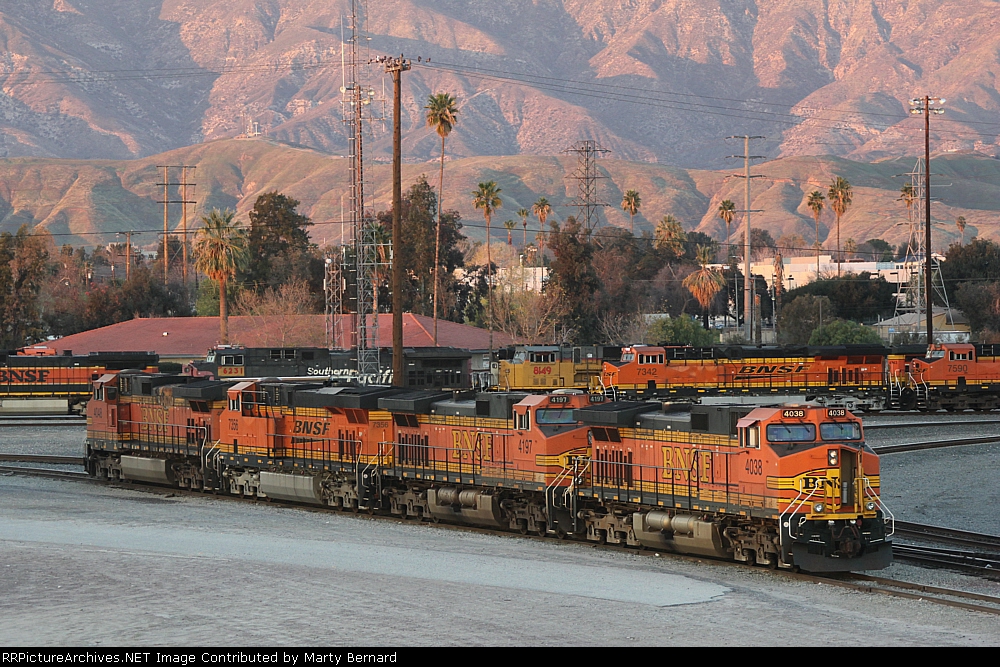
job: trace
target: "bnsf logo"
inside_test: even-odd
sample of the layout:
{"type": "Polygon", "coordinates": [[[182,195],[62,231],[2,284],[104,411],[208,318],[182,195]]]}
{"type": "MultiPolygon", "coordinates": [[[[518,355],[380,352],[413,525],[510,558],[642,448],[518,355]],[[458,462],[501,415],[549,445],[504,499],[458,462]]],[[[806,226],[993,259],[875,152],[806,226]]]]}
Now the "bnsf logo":
{"type": "Polygon", "coordinates": [[[5,369],[0,371],[0,383],[25,382],[45,382],[51,371],[47,370],[39,370],[29,369],[25,370],[5,369]]]}
{"type": "Polygon", "coordinates": [[[294,420],[293,434],[300,434],[320,436],[321,435],[327,435],[329,431],[329,422],[302,420],[294,420]]]}
{"type": "Polygon", "coordinates": [[[804,371],[809,366],[802,364],[797,365],[784,365],[776,366],[761,365],[757,366],[751,365],[743,365],[738,372],[740,374],[752,374],[759,375],[780,374],[795,373],[804,371]]]}

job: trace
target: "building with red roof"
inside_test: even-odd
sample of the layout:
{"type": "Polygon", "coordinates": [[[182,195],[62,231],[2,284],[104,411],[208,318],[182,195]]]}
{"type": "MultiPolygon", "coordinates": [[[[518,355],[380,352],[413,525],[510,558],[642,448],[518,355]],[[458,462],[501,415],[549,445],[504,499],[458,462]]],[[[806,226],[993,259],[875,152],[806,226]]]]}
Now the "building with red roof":
{"type": "MultiPolygon", "coordinates": [[[[46,343],[60,354],[67,352],[77,355],[103,351],[131,351],[156,352],[162,360],[183,363],[204,357],[208,350],[219,343],[219,317],[176,317],[172,318],[139,318],[68,336],[46,343]]],[[[327,345],[324,315],[299,315],[287,317],[230,316],[229,321],[230,343],[250,347],[323,347],[327,345]]],[[[438,319],[438,346],[484,351],[489,349],[489,331],[472,326],[438,319]]],[[[433,318],[405,312],[403,319],[403,344],[407,347],[433,347],[433,318]]],[[[392,347],[392,314],[379,314],[378,347],[392,347]]],[[[493,348],[514,344],[512,338],[499,332],[493,332],[493,348]]],[[[349,334],[352,329],[352,316],[341,315],[342,330],[349,334]]]]}

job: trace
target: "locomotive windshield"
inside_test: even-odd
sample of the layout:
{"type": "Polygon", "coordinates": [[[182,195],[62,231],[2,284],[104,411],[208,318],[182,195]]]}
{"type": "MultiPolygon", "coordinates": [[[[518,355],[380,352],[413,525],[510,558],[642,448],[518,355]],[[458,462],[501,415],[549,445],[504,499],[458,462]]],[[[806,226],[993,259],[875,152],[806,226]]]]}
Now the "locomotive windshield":
{"type": "Polygon", "coordinates": [[[861,430],[859,424],[852,422],[833,422],[829,423],[822,423],[820,426],[820,432],[822,440],[857,440],[861,439],[861,430]]]}
{"type": "Polygon", "coordinates": [[[540,425],[575,424],[576,420],[573,415],[573,409],[569,408],[564,408],[560,409],[540,409],[536,410],[536,423],[540,425]]]}
{"type": "Polygon", "coordinates": [[[635,354],[631,352],[626,352],[628,353],[623,353],[621,359],[622,362],[630,362],[634,360],[635,356],[635,354]]]}
{"type": "Polygon", "coordinates": [[[773,443],[796,442],[813,442],[816,438],[816,428],[814,424],[803,423],[799,424],[769,424],[766,431],[768,441],[773,443]]]}

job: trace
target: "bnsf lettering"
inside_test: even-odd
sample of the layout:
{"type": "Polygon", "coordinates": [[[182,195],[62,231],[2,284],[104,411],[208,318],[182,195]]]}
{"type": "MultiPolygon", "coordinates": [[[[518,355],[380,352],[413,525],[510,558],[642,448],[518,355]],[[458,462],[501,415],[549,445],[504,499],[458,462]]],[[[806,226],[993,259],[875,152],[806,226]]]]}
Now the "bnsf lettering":
{"type": "Polygon", "coordinates": [[[662,476],[669,480],[672,474],[676,481],[687,482],[689,478],[689,473],[693,471],[701,482],[711,482],[712,457],[710,452],[696,452],[692,449],[663,446],[662,450],[664,471],[662,476]]]}
{"type": "Polygon", "coordinates": [[[324,436],[328,434],[330,425],[329,422],[302,420],[294,420],[293,434],[299,434],[319,436],[324,436]]]}
{"type": "Polygon", "coordinates": [[[23,382],[25,383],[46,382],[51,371],[47,370],[27,369],[22,370],[14,369],[2,369],[0,372],[0,383],[19,383],[23,382]]]}
{"type": "Polygon", "coordinates": [[[758,366],[752,365],[745,365],[740,368],[738,373],[742,375],[760,375],[783,374],[796,373],[804,371],[809,366],[802,364],[798,365],[786,365],[774,366],[762,365],[758,366]]]}
{"type": "Polygon", "coordinates": [[[470,454],[479,451],[483,459],[488,460],[492,460],[492,456],[493,434],[465,430],[453,429],[452,434],[452,441],[453,447],[452,458],[469,458],[470,454]]]}

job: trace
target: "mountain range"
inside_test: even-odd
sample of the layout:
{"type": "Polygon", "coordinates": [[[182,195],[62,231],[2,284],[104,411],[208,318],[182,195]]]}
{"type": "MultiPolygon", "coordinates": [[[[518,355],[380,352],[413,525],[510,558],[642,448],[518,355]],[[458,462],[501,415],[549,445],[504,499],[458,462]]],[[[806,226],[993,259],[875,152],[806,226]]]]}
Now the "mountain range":
{"type": "MultiPolygon", "coordinates": [[[[686,169],[721,169],[743,146],[724,139],[731,135],[764,135],[752,151],[775,159],[827,154],[862,162],[915,154],[922,145],[922,121],[909,115],[909,99],[926,95],[946,98],[945,115],[933,117],[931,137],[935,150],[997,154],[1000,102],[1000,2],[989,0],[372,0],[358,2],[363,83],[372,87],[366,151],[375,161],[388,158],[386,74],[368,59],[399,53],[413,59],[413,69],[403,75],[403,150],[406,161],[417,164],[438,157],[440,140],[425,124],[423,107],[430,93],[451,92],[459,103],[459,123],[448,141],[447,154],[456,159],[490,156],[557,156],[580,139],[596,139],[615,160],[667,164],[686,169]]],[[[339,155],[344,152],[342,42],[351,0],[5,0],[0,7],[0,156],[115,160],[146,157],[204,142],[241,135],[254,122],[271,139],[339,155]]]]}
{"type": "MultiPolygon", "coordinates": [[[[163,222],[161,165],[191,165],[189,197],[199,203],[189,208],[189,230],[209,208],[234,208],[243,221],[259,195],[274,189],[301,201],[299,210],[314,221],[311,238],[320,245],[342,241],[348,159],[266,138],[209,141],[144,158],[125,160],[80,160],[26,157],[0,160],[0,231],[15,231],[22,223],[48,230],[57,242],[90,245],[124,239],[115,233],[136,230],[135,244],[154,249],[163,222]]],[[[900,200],[900,188],[916,161],[913,157],[862,163],[838,157],[801,156],[775,159],[755,167],[751,206],[762,211],[753,217],[753,224],[767,229],[774,238],[798,234],[808,249],[815,241],[815,224],[805,199],[812,190],[826,191],[834,177],[844,177],[853,185],[853,202],[841,222],[842,241],[881,238],[895,244],[906,242],[909,231],[906,208],[900,200]]],[[[651,231],[664,215],[674,215],[687,231],[699,230],[722,242],[726,227],[717,214],[721,200],[731,199],[743,210],[744,182],[729,170],[688,169],[666,165],[604,158],[598,161],[598,196],[610,205],[600,208],[600,223],[628,228],[630,220],[620,207],[623,191],[637,189],[643,202],[634,222],[636,234],[651,231]]],[[[554,205],[553,219],[561,221],[580,212],[572,206],[577,193],[575,156],[460,157],[446,163],[444,207],[460,211],[467,236],[480,241],[485,238],[484,217],[472,206],[472,192],[480,181],[495,180],[501,189],[502,208],[492,217],[493,242],[506,242],[505,218],[518,222],[514,237],[520,245],[525,235],[516,212],[544,196],[554,205]]],[[[1000,236],[1000,160],[969,153],[948,153],[932,158],[934,245],[937,250],[962,239],[954,221],[961,215],[969,222],[963,238],[1000,236]]],[[[369,210],[387,210],[391,203],[390,165],[376,164],[367,169],[367,201],[369,210]]],[[[437,191],[439,166],[435,162],[403,164],[403,184],[406,189],[423,176],[437,191]]],[[[835,219],[828,206],[820,219],[820,239],[828,250],[836,247],[835,219]]],[[[170,205],[170,230],[180,229],[181,206],[170,205]]],[[[529,217],[528,240],[538,232],[538,219],[529,217]]],[[[171,183],[180,177],[177,169],[170,171],[171,183]]],[[[170,188],[170,199],[178,199],[177,187],[170,188]]]]}

